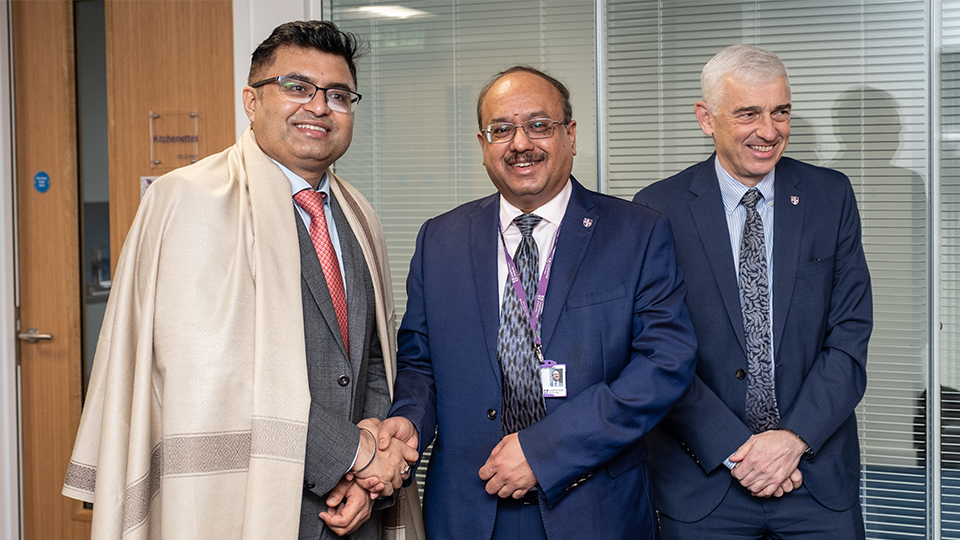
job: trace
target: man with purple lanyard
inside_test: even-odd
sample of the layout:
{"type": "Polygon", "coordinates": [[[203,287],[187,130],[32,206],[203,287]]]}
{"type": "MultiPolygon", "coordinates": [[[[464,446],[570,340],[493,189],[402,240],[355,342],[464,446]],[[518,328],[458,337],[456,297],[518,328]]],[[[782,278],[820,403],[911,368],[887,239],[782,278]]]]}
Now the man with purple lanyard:
{"type": "Polygon", "coordinates": [[[669,225],[661,216],[641,206],[587,190],[570,175],[576,150],[576,127],[567,89],[559,81],[533,68],[518,66],[497,74],[480,92],[477,111],[483,163],[499,193],[463,205],[422,225],[407,281],[408,303],[398,336],[398,368],[394,406],[380,428],[378,442],[385,447],[396,436],[421,452],[434,441],[425,487],[424,517],[428,538],[512,539],[617,538],[654,538],[654,515],[650,499],[644,436],[685,392],[694,371],[695,340],[684,300],[686,288],[676,263],[669,225]],[[561,387],[550,386],[553,370],[564,371],[561,387]]]}

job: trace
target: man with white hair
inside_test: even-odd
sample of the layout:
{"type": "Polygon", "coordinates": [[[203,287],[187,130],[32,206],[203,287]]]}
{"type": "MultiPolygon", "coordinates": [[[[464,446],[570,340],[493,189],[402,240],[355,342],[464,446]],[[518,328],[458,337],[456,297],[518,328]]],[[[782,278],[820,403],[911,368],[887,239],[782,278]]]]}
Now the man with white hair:
{"type": "Polygon", "coordinates": [[[753,46],[735,45],[718,53],[702,70],[703,99],[694,106],[702,131],[713,137],[716,153],[707,160],[644,189],[633,199],[666,215],[672,224],[679,263],[689,289],[687,301],[698,342],[697,375],[689,392],[647,437],[656,505],[663,539],[861,539],[865,537],[859,494],[859,455],[855,408],[865,391],[867,346],[872,327],[872,303],[869,275],[861,243],[860,221],[850,180],[842,173],[782,157],[790,135],[791,94],[786,69],[776,54],[753,46]]]}

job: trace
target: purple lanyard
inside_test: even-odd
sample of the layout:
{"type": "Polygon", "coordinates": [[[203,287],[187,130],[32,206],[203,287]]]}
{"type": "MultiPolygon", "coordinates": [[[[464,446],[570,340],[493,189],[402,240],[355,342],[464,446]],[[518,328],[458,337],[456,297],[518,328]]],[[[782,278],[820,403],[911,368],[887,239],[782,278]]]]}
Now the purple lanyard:
{"type": "Polygon", "coordinates": [[[551,250],[545,265],[537,287],[532,316],[526,296],[519,276],[519,272],[514,261],[506,247],[503,232],[502,225],[498,218],[498,228],[511,283],[530,326],[534,337],[536,355],[539,362],[543,365],[542,345],[537,328],[537,323],[542,315],[546,291],[550,276],[554,256],[562,224],[558,225],[551,250]]]}

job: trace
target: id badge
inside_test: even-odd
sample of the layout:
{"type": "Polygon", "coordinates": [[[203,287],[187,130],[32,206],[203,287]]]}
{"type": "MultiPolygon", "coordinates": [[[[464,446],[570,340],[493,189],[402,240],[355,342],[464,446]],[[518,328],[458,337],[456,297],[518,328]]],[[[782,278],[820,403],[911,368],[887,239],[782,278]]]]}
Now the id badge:
{"type": "Polygon", "coordinates": [[[565,364],[558,364],[549,360],[541,364],[540,372],[544,398],[549,398],[566,397],[567,393],[567,374],[565,364]]]}

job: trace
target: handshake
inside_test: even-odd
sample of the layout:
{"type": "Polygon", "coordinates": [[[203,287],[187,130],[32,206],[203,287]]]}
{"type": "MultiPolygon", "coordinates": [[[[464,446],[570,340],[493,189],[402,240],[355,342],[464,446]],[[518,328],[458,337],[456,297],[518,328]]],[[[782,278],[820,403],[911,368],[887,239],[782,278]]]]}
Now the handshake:
{"type": "Polygon", "coordinates": [[[419,459],[417,433],[411,422],[401,417],[388,419],[382,422],[374,418],[362,420],[358,425],[361,430],[361,444],[354,467],[345,476],[348,480],[353,479],[375,499],[380,496],[390,496],[409,477],[412,465],[419,459]]]}
{"type": "Polygon", "coordinates": [[[397,417],[381,422],[374,418],[366,419],[357,424],[360,429],[360,446],[354,465],[327,496],[328,512],[320,512],[320,518],[339,536],[351,533],[371,516],[374,501],[382,496],[388,497],[394,493],[411,474],[411,466],[419,460],[418,447],[418,434],[412,423],[405,418],[397,417]]]}

